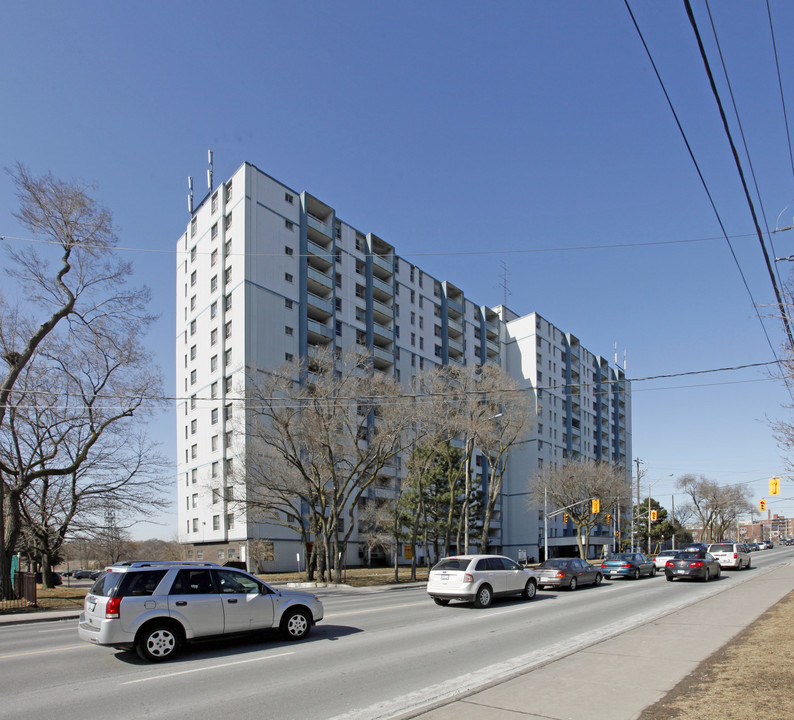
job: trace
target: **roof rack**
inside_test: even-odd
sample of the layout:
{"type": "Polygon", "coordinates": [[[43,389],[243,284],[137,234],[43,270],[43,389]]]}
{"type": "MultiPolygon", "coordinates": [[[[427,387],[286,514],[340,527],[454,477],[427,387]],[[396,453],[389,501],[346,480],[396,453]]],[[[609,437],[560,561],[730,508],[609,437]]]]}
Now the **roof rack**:
{"type": "Polygon", "coordinates": [[[167,566],[182,565],[206,567],[219,567],[218,563],[199,561],[160,561],[155,560],[151,561],[120,561],[115,563],[110,567],[132,567],[167,566]]]}

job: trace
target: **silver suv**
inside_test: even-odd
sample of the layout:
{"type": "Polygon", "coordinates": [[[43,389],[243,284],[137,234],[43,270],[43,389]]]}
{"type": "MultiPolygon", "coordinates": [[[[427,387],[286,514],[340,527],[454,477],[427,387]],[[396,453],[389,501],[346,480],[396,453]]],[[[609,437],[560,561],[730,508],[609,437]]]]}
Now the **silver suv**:
{"type": "Polygon", "coordinates": [[[751,567],[751,558],[749,549],[742,543],[723,542],[709,545],[708,550],[719,561],[721,568],[731,568],[740,570],[751,567]]]}
{"type": "Polygon", "coordinates": [[[297,640],[306,636],[314,624],[323,618],[323,605],[318,597],[310,593],[275,589],[247,572],[210,563],[170,562],[132,562],[108,566],[86,596],[78,627],[79,638],[92,643],[123,649],[135,649],[142,659],[153,662],[165,661],[175,656],[183,644],[195,639],[277,629],[289,640],[297,640]]]}

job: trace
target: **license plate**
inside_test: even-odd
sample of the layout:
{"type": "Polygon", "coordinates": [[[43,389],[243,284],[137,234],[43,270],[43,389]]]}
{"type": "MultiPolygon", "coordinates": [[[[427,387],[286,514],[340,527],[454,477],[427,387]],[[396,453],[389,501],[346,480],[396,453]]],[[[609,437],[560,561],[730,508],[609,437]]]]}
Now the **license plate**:
{"type": "Polygon", "coordinates": [[[440,575],[440,580],[445,582],[449,580],[449,575],[445,573],[444,573],[440,575]]]}
{"type": "Polygon", "coordinates": [[[675,573],[685,575],[689,573],[689,571],[687,570],[675,570],[675,573]]]}

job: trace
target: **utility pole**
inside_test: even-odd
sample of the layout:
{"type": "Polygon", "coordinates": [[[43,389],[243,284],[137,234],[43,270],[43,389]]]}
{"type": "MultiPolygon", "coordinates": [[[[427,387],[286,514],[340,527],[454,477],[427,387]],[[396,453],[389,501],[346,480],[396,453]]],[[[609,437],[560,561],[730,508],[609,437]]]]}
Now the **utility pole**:
{"type": "Polygon", "coordinates": [[[632,508],[632,519],[631,542],[631,551],[634,551],[635,547],[635,528],[637,521],[636,515],[639,513],[640,501],[640,482],[641,474],[640,469],[641,459],[636,458],[634,462],[636,463],[636,512],[634,505],[632,508]]]}

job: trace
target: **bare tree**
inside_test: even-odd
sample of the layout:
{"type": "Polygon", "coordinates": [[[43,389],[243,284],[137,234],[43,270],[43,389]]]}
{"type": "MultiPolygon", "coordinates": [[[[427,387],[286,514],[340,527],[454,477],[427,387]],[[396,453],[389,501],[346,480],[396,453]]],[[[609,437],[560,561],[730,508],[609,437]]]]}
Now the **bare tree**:
{"type": "Polygon", "coordinates": [[[687,495],[688,499],[682,510],[690,515],[702,528],[701,540],[720,540],[729,535],[739,516],[751,510],[749,489],[740,485],[722,485],[701,475],[687,474],[677,479],[677,486],[687,495]]]}
{"type": "MultiPolygon", "coordinates": [[[[89,196],[90,187],[82,183],[61,181],[48,174],[36,179],[22,164],[9,171],[17,189],[20,222],[43,242],[39,247],[7,251],[6,271],[19,292],[20,300],[13,303],[0,297],[0,354],[8,366],[0,384],[0,432],[4,454],[0,461],[0,597],[10,596],[10,558],[21,529],[21,495],[39,478],[70,475],[78,471],[93,446],[90,442],[68,460],[62,452],[55,461],[51,448],[35,453],[32,448],[16,449],[9,428],[17,422],[26,405],[47,405],[43,393],[33,394],[59,354],[71,349],[82,359],[79,349],[132,345],[153,318],[145,311],[149,300],[148,288],[132,289],[127,286],[132,266],[113,255],[117,239],[110,212],[89,196]],[[25,378],[25,387],[16,390],[21,378],[25,378]],[[10,421],[9,413],[17,413],[10,421]]],[[[112,418],[113,413],[92,420],[95,433],[94,444],[112,418]]],[[[119,412],[119,417],[131,417],[137,403],[133,397],[132,404],[119,412]]],[[[55,436],[70,433],[66,426],[59,423],[52,427],[55,436]]],[[[111,395],[108,389],[96,387],[96,396],[111,395]]],[[[53,401],[51,409],[65,399],[53,401]]]]}
{"type": "Polygon", "coordinates": [[[545,466],[531,479],[529,484],[531,503],[532,507],[543,506],[544,497],[551,507],[559,510],[566,509],[577,530],[577,542],[581,559],[587,559],[589,536],[596,525],[602,521],[602,513],[592,513],[591,508],[591,498],[597,498],[610,504],[616,499],[624,503],[630,496],[630,490],[624,468],[604,462],[588,460],[575,460],[558,467],[545,466]]]}
{"type": "MultiPolygon", "coordinates": [[[[390,463],[409,441],[412,418],[410,403],[405,403],[404,390],[398,381],[372,369],[371,358],[352,352],[339,359],[330,352],[320,352],[311,358],[308,374],[299,363],[288,363],[270,373],[251,372],[246,393],[249,411],[246,417],[247,444],[265,457],[272,472],[291,479],[299,496],[306,501],[311,516],[310,531],[323,540],[326,567],[333,566],[335,582],[341,581],[342,561],[355,527],[355,513],[360,498],[372,488],[385,483],[390,463]]],[[[261,501],[268,493],[256,491],[256,486],[271,482],[249,471],[246,458],[243,479],[247,493],[251,488],[261,501]]],[[[284,513],[284,500],[281,496],[268,511],[284,513]]]]}

